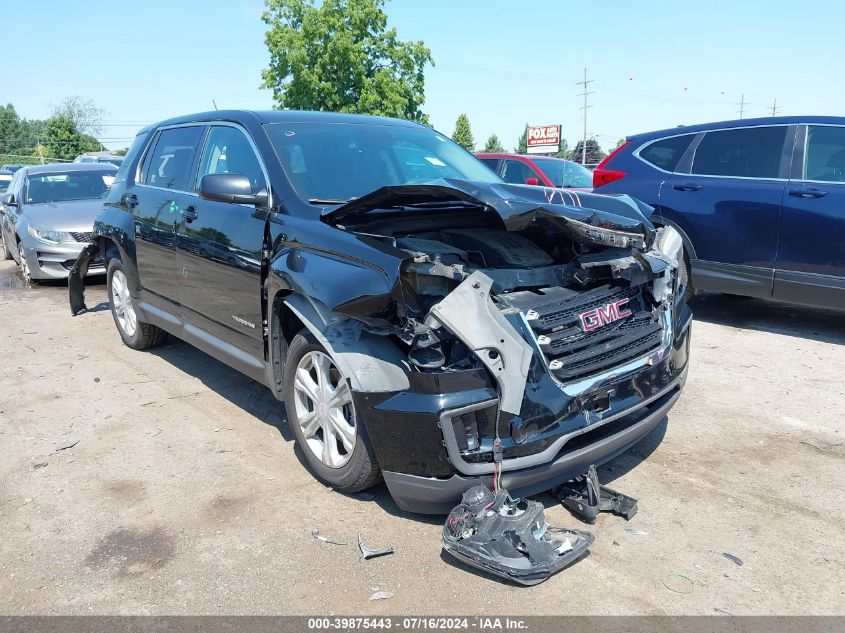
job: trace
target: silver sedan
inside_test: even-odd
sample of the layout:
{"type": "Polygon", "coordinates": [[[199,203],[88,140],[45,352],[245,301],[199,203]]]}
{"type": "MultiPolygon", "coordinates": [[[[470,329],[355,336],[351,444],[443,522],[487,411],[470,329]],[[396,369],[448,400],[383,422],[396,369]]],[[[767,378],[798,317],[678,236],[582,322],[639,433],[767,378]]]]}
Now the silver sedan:
{"type": "MultiPolygon", "coordinates": [[[[91,239],[94,219],[102,206],[103,194],[108,191],[117,171],[115,166],[102,164],[55,164],[24,167],[16,172],[8,189],[0,198],[0,259],[16,259],[25,281],[66,278],[79,253],[91,239]]],[[[104,274],[105,270],[101,262],[92,262],[88,275],[104,274]]]]}

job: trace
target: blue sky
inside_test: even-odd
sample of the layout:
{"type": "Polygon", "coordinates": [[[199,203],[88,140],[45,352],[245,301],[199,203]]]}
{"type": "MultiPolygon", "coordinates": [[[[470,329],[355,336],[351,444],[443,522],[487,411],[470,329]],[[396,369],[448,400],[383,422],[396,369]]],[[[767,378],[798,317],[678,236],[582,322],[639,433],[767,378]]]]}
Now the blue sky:
{"type": "MultiPolygon", "coordinates": [[[[588,130],[605,148],[627,134],[683,124],[736,118],[737,102],[745,94],[747,116],[767,116],[776,97],[780,114],[843,114],[845,50],[840,44],[845,10],[835,2],[724,2],[546,1],[393,0],[386,5],[389,21],[403,39],[422,39],[432,51],[436,66],[426,71],[426,110],[435,128],[450,135],[458,113],[467,112],[478,145],[495,132],[510,150],[525,124],[561,124],[571,147],[583,134],[578,85],[587,66],[591,91],[588,130]]],[[[271,92],[259,89],[261,71],[267,64],[261,0],[146,0],[134,3],[93,0],[6,0],[2,11],[5,31],[20,46],[8,47],[0,103],[12,102],[23,117],[47,117],[53,105],[70,94],[92,99],[107,112],[103,139],[108,147],[124,147],[143,124],[180,114],[213,109],[212,100],[221,108],[271,108],[271,92]]]]}

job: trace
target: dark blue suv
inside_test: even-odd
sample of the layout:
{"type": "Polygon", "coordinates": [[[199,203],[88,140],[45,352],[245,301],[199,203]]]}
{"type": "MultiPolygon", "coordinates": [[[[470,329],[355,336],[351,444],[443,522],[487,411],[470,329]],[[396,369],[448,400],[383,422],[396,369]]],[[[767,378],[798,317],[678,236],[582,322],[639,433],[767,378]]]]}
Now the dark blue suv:
{"type": "Polygon", "coordinates": [[[714,291],[845,309],[845,117],[793,116],[740,120],[681,127],[632,136],[594,170],[594,186],[599,193],[626,193],[655,207],[653,222],[677,228],[683,236],[693,285],[697,291],[714,291]]]}

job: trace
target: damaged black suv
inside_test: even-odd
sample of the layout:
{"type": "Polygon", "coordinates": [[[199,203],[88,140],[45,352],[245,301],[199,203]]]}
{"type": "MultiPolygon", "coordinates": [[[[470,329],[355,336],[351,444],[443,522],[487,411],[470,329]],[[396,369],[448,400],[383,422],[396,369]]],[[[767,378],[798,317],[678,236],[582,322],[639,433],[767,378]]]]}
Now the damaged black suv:
{"type": "Polygon", "coordinates": [[[690,322],[680,236],[671,228],[651,225],[650,208],[630,198],[507,184],[454,142],[425,126],[393,119],[324,113],[220,111],[170,120],[141,130],[127,155],[94,227],[93,242],[78,259],[69,283],[72,312],[84,310],[83,281],[89,261],[101,257],[107,263],[107,291],[117,329],[127,346],[144,350],[173,334],[268,386],[285,405],[288,422],[314,475],[340,491],[361,491],[383,478],[400,508],[446,514],[475,483],[491,484],[494,471],[515,497],[548,489],[626,450],[655,427],[678,398],[687,374],[690,322]]]}

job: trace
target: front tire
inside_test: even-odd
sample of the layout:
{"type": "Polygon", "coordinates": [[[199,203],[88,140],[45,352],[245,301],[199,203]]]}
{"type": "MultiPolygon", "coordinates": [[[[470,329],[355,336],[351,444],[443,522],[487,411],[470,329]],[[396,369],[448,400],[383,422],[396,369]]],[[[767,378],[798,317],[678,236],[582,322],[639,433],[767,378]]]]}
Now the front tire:
{"type": "Polygon", "coordinates": [[[0,228],[0,260],[4,261],[12,259],[13,257],[9,248],[6,242],[5,235],[0,228]]]}
{"type": "Polygon", "coordinates": [[[355,411],[349,383],[324,347],[308,333],[304,331],[294,337],[288,349],[284,379],[284,400],[289,424],[304,455],[309,468],[316,477],[336,490],[346,493],[358,492],[370,487],[380,481],[381,473],[364,426],[355,411]]]}
{"type": "Polygon", "coordinates": [[[112,316],[122,340],[129,347],[136,350],[144,350],[162,344],[166,339],[167,333],[156,326],[139,320],[130,289],[124,267],[119,259],[111,259],[108,264],[107,277],[107,288],[112,316]]]}
{"type": "Polygon", "coordinates": [[[18,265],[21,276],[25,284],[31,285],[32,279],[26,256],[26,251],[22,242],[18,241],[17,245],[18,249],[19,259],[18,265]]]}

